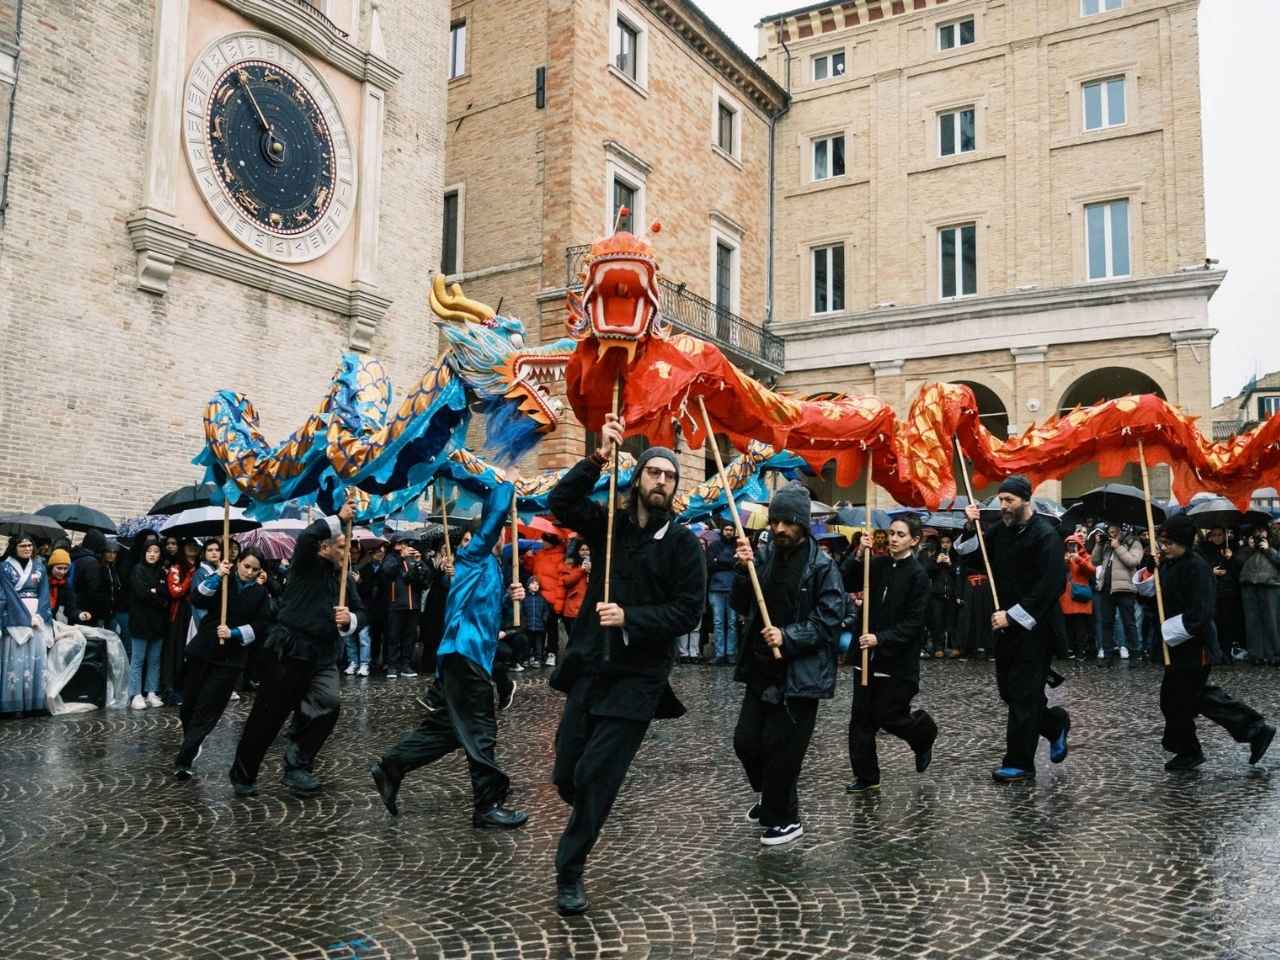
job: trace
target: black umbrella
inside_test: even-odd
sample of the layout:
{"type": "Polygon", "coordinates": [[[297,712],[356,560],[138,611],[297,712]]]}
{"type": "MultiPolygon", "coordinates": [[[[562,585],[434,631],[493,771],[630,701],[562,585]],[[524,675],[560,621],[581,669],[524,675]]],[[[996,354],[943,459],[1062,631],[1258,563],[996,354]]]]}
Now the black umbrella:
{"type": "Polygon", "coordinates": [[[953,531],[962,530],[967,523],[963,513],[940,511],[925,513],[921,519],[922,525],[926,527],[932,527],[940,531],[953,531]]]}
{"type": "Polygon", "coordinates": [[[78,504],[51,504],[38,509],[35,514],[51,518],[65,529],[87,532],[91,530],[98,530],[104,533],[117,534],[117,526],[110,518],[100,511],[78,504]]]}
{"type": "MultiPolygon", "coordinates": [[[[1086,493],[1080,501],[1086,512],[1107,522],[1140,526],[1146,526],[1146,499],[1142,490],[1133,486],[1115,483],[1107,483],[1086,493]]],[[[1157,524],[1164,523],[1165,511],[1153,502],[1152,507],[1153,520],[1157,524]]]]}
{"type": "MultiPolygon", "coordinates": [[[[843,507],[836,511],[836,517],[841,525],[865,528],[866,524],[866,507],[859,506],[857,507],[843,507]]],[[[888,530],[893,520],[886,511],[874,507],[872,511],[871,524],[872,528],[878,530],[888,530]]]]}
{"type": "Polygon", "coordinates": [[[149,515],[163,514],[168,515],[176,514],[191,508],[211,506],[218,487],[210,482],[180,487],[162,496],[148,511],[149,515]]]}
{"type": "Polygon", "coordinates": [[[1276,522],[1276,517],[1264,511],[1255,509],[1251,509],[1244,514],[1242,524],[1246,526],[1265,529],[1276,522]]]}
{"type": "Polygon", "coordinates": [[[1211,529],[1217,527],[1232,529],[1240,525],[1244,519],[1245,513],[1241,511],[1229,500],[1223,497],[1207,497],[1196,501],[1186,514],[1200,529],[1211,529]]]}
{"type": "Polygon", "coordinates": [[[1073,531],[1076,526],[1085,524],[1088,519],[1092,516],[1082,503],[1077,503],[1069,507],[1059,519],[1059,528],[1067,532],[1073,531]]]}
{"type": "MultiPolygon", "coordinates": [[[[188,509],[172,515],[159,530],[164,536],[192,537],[202,538],[222,536],[224,516],[222,507],[205,506],[188,509]]],[[[242,509],[231,507],[230,512],[229,529],[232,534],[246,532],[263,526],[260,522],[246,517],[242,509]]]]}
{"type": "Polygon", "coordinates": [[[24,535],[44,540],[54,540],[66,537],[66,531],[53,519],[45,515],[24,513],[0,513],[0,533],[12,537],[24,535]]]}

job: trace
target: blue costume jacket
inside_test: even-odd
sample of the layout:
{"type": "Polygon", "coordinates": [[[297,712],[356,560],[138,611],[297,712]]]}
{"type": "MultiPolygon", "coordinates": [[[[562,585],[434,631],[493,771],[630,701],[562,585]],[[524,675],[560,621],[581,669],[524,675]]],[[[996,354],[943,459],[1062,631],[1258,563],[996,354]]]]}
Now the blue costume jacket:
{"type": "Polygon", "coordinates": [[[479,526],[469,543],[455,554],[454,569],[445,611],[443,635],[437,653],[438,675],[445,654],[460,653],[479,666],[487,676],[491,674],[506,596],[506,585],[498,559],[493,554],[509,516],[514,493],[513,484],[502,483],[489,492],[479,526]]]}
{"type": "Polygon", "coordinates": [[[49,598],[49,585],[47,569],[42,559],[37,557],[31,559],[32,573],[20,591],[16,588],[22,574],[14,565],[26,566],[15,558],[13,563],[3,560],[3,569],[0,573],[0,626],[31,626],[31,618],[26,605],[22,603],[22,598],[37,598],[37,614],[49,625],[53,619],[49,598]]]}

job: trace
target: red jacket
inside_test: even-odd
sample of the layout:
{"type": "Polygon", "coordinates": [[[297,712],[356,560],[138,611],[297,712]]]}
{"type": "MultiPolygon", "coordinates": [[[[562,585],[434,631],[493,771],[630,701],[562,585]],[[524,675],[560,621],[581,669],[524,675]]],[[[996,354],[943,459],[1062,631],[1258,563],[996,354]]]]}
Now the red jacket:
{"type": "Polygon", "coordinates": [[[568,619],[576,619],[580,613],[587,589],[589,577],[586,572],[580,565],[565,563],[562,568],[563,580],[565,595],[563,611],[563,616],[568,619]]]}
{"type": "Polygon", "coordinates": [[[563,570],[565,558],[564,544],[555,545],[544,542],[541,549],[526,554],[522,559],[522,565],[526,574],[537,576],[543,597],[558,615],[562,615],[564,611],[565,590],[563,582],[563,570]]]}
{"type": "Polygon", "coordinates": [[[1060,599],[1060,605],[1064,614],[1092,614],[1092,600],[1078,601],[1071,597],[1071,583],[1093,587],[1093,580],[1096,567],[1087,553],[1077,550],[1067,557],[1068,578],[1060,599]]]}

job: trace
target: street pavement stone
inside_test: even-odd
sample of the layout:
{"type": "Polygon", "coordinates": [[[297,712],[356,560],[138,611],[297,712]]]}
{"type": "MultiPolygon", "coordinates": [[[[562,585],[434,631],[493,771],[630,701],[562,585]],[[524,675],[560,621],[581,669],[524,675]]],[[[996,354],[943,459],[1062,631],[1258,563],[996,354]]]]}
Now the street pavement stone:
{"type": "MultiPolygon", "coordinates": [[[[567,812],[548,781],[561,697],[545,686],[545,670],[523,673],[513,708],[501,717],[498,756],[513,780],[512,803],[531,812],[530,825],[512,834],[472,831],[467,770],[460,754],[410,775],[401,791],[401,817],[386,815],[366,766],[417,721],[416,682],[344,679],[342,717],[317,766],[324,792],[298,800],[279,783],[279,745],[268,755],[256,799],[235,799],[225,775],[252,698],[232,704],[206,746],[196,779],[183,784],[170,775],[180,729],[174,708],[0,722],[0,956],[25,960],[348,958],[539,958],[819,960],[842,958],[1280,958],[1280,790],[1266,768],[1280,764],[1280,753],[1249,768],[1246,749],[1201,720],[1208,763],[1189,775],[1162,771],[1157,667],[1066,665],[1067,683],[1049,696],[1072,711],[1071,756],[1053,767],[1042,744],[1038,781],[1001,787],[989,780],[1002,752],[1004,717],[989,661],[925,663],[918,706],[928,707],[942,728],[930,770],[917,776],[906,745],[880,737],[884,787],[877,796],[848,797],[847,727],[852,681],[846,672],[836,699],[823,705],[800,787],[805,838],[785,847],[764,849],[744,815],[753,798],[731,750],[740,693],[727,669],[680,665],[672,681],[691,712],[682,720],[654,723],[587,869],[591,913],[565,920],[554,912],[553,856],[567,812]]],[[[1236,666],[1214,672],[1217,683],[1273,718],[1280,713],[1280,670],[1236,666]]]]}

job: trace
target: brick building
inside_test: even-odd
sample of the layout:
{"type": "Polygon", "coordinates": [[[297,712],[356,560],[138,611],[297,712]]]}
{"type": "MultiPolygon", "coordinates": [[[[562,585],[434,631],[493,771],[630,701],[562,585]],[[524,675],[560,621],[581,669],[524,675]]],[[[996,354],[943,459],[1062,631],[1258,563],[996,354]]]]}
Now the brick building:
{"type": "MultiPolygon", "coordinates": [[[[763,334],[761,306],[767,297],[771,120],[784,108],[784,92],[692,4],[681,0],[506,0],[456,0],[452,8],[443,271],[462,283],[467,294],[529,321],[539,318],[544,337],[564,336],[566,287],[575,283],[586,245],[611,230],[619,206],[631,208],[634,231],[643,234],[655,219],[663,224],[657,247],[665,275],[664,306],[688,329],[718,342],[736,359],[765,378],[782,373],[780,342],[763,334]]],[[[564,466],[582,456],[585,446],[582,428],[570,420],[539,447],[541,466],[564,466]]],[[[686,466],[702,479],[703,454],[689,455],[686,466]]]]}
{"type": "MultiPolygon", "coordinates": [[[[1206,261],[1196,0],[857,0],[812,6],[766,18],[759,26],[760,62],[790,92],[791,107],[777,127],[774,331],[786,338],[786,385],[801,392],[843,390],[876,394],[902,411],[921,385],[934,379],[973,385],[991,429],[1017,431],[1062,409],[1132,392],[1157,392],[1194,415],[1210,413],[1210,342],[1207,303],[1225,275],[1206,261]]],[[[1070,497],[1097,483],[1096,472],[1086,468],[1045,492],[1070,497]]],[[[824,495],[862,497],[825,486],[824,495]]]]}
{"type": "Polygon", "coordinates": [[[435,357],[436,341],[425,303],[431,271],[439,263],[448,8],[442,0],[390,3],[373,0],[95,0],[0,0],[0,120],[12,119],[0,156],[0,510],[78,499],[118,516],[140,512],[161,492],[199,476],[189,460],[203,445],[201,417],[208,397],[218,388],[231,387],[251,397],[273,442],[298,427],[320,399],[344,349],[362,350],[385,360],[397,385],[416,380],[435,357]],[[287,172],[292,205],[257,188],[257,169],[287,172]]]}

